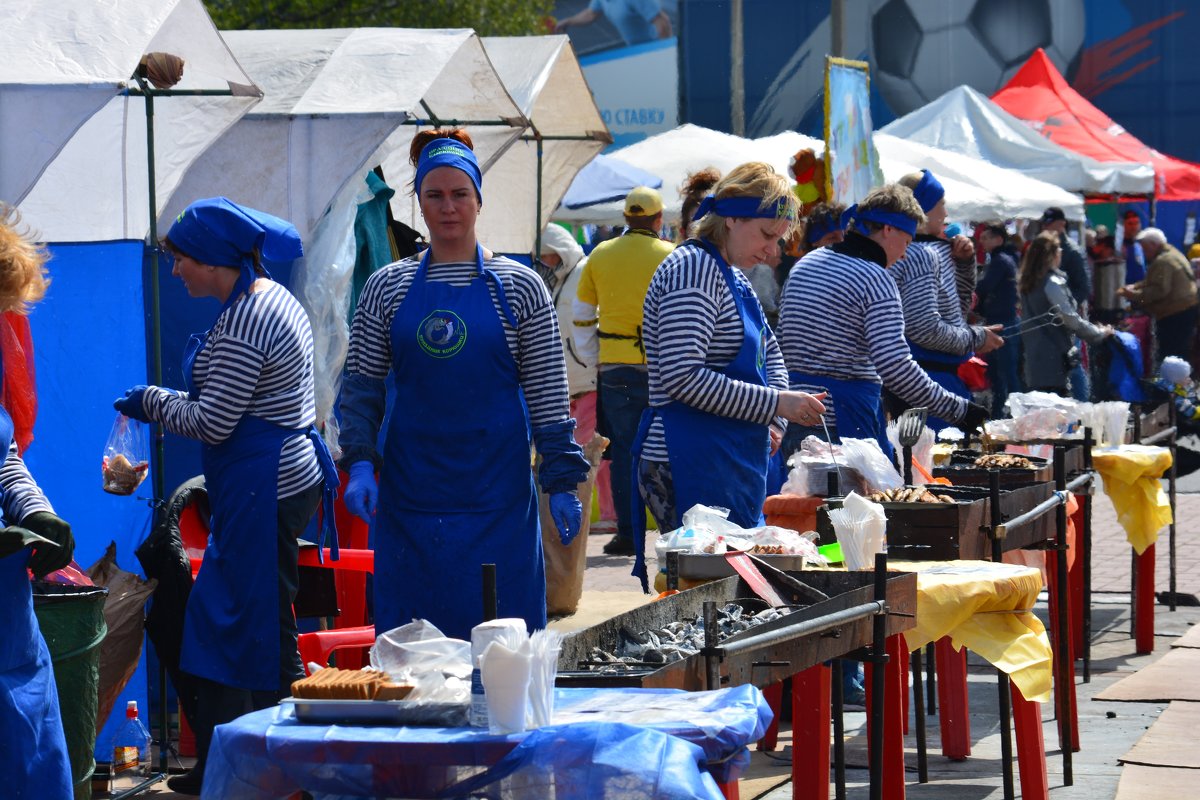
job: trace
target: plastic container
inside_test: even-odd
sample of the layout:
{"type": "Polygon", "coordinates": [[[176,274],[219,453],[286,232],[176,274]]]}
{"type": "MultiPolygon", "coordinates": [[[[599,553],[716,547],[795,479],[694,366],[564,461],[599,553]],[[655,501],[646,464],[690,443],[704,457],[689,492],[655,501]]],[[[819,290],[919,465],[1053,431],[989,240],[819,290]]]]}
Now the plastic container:
{"type": "Polygon", "coordinates": [[[112,754],[112,761],[110,766],[112,791],[114,793],[127,790],[139,785],[150,776],[151,742],[150,734],[138,717],[137,701],[128,701],[126,712],[126,721],[113,736],[109,750],[112,754]]]}
{"type": "Polygon", "coordinates": [[[471,680],[471,697],[469,713],[469,724],[473,727],[489,728],[489,717],[485,690],[482,680],[480,668],[480,656],[493,641],[504,641],[515,635],[518,639],[526,634],[526,625],[524,620],[519,618],[499,618],[482,623],[472,628],[471,641],[472,675],[471,680]]]}
{"type": "Polygon", "coordinates": [[[95,766],[94,755],[97,727],[100,645],[108,632],[103,613],[108,588],[66,585],[35,581],[33,588],[34,611],[51,656],[71,768],[75,800],[88,800],[92,793],[91,779],[95,766]]]}

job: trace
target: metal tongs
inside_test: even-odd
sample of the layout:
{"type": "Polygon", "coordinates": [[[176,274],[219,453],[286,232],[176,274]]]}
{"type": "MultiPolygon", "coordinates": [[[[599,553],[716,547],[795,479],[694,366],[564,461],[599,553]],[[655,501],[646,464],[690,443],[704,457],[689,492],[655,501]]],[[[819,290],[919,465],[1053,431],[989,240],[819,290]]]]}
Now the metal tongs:
{"type": "Polygon", "coordinates": [[[1063,327],[1064,323],[1060,314],[1056,310],[1051,310],[1039,315],[1021,321],[1016,332],[1000,337],[1007,340],[1031,331],[1047,327],[1063,327]],[[1031,325],[1028,323],[1038,323],[1031,325]]]}

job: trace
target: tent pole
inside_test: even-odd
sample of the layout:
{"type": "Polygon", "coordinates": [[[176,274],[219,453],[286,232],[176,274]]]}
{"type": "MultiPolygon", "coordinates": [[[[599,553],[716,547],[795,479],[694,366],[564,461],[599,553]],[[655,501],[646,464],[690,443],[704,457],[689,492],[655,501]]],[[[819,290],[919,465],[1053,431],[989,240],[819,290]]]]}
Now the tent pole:
{"type": "MultiPolygon", "coordinates": [[[[150,259],[152,346],[152,376],[154,385],[162,385],[161,305],[158,251],[156,182],[154,136],[154,93],[143,90],[145,104],[149,218],[148,246],[150,259]]],[[[155,505],[164,499],[163,461],[164,457],[164,435],[162,425],[155,425],[155,456],[156,468],[153,474],[153,490],[155,505]]]]}
{"type": "Polygon", "coordinates": [[[541,255],[541,245],[543,224],[541,214],[541,210],[543,195],[543,141],[541,135],[537,133],[535,128],[537,160],[535,219],[536,226],[535,233],[535,249],[531,256],[534,261],[541,255]]]}

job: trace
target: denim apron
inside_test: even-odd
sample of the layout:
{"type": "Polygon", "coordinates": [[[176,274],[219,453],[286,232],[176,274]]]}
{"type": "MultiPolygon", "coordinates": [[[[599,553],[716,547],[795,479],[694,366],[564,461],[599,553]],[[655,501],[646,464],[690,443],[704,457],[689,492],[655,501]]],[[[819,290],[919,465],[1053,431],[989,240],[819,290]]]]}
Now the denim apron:
{"type": "MultiPolygon", "coordinates": [[[[0,770],[4,783],[3,796],[21,800],[69,800],[73,795],[72,780],[50,655],[33,610],[31,586],[27,570],[30,550],[26,547],[0,560],[0,619],[4,620],[5,630],[0,639],[0,770]]],[[[13,434],[13,422],[7,412],[0,406],[0,445],[7,454],[13,434]]]]}
{"type": "Polygon", "coordinates": [[[449,637],[469,639],[472,628],[484,620],[480,564],[495,563],[499,616],[523,618],[531,630],[546,626],[545,581],[537,501],[531,465],[531,429],[518,367],[510,351],[488,284],[493,282],[506,318],[516,327],[500,278],[483,266],[482,248],[476,247],[476,273],[464,288],[428,279],[430,253],[427,249],[390,327],[396,398],[385,441],[375,531],[375,627],[379,634],[417,618],[429,620],[449,637]]]}
{"type": "MultiPolygon", "coordinates": [[[[202,445],[201,462],[212,513],[210,531],[202,564],[186,606],[180,668],[189,673],[224,685],[254,691],[280,691],[281,683],[277,532],[277,487],[281,449],[294,436],[307,436],[314,444],[324,483],[324,511],[319,533],[319,549],[327,539],[335,560],[338,547],[333,511],[338,483],[336,468],[327,447],[314,426],[307,430],[289,429],[247,414],[223,443],[202,445]]],[[[183,371],[190,398],[199,399],[192,375],[196,357],[206,344],[209,332],[192,335],[185,350],[183,371]]],[[[245,268],[220,313],[224,313],[252,285],[253,275],[245,268]]]]}
{"type": "Polygon", "coordinates": [[[859,379],[838,379],[823,375],[800,372],[788,372],[791,385],[819,386],[830,393],[825,403],[832,406],[835,411],[837,437],[843,437],[875,440],[889,460],[893,457],[893,449],[886,435],[886,423],[882,402],[882,386],[877,382],[859,379]]]}
{"type": "MultiPolygon", "coordinates": [[[[655,414],[662,420],[675,496],[675,507],[680,516],[697,503],[728,508],[730,521],[746,528],[764,525],[762,510],[766,495],[770,445],[768,425],[713,414],[678,401],[673,402],[644,412],[634,450],[633,463],[638,464],[643,443],[655,414]]],[[[718,372],[731,379],[762,386],[769,386],[766,363],[767,326],[750,284],[736,282],[732,269],[715,246],[705,240],[689,240],[715,260],[731,294],[743,328],[742,343],[733,361],[718,372]]],[[[638,489],[635,469],[633,498],[634,516],[635,573],[646,588],[644,558],[645,513],[638,489]]]]}

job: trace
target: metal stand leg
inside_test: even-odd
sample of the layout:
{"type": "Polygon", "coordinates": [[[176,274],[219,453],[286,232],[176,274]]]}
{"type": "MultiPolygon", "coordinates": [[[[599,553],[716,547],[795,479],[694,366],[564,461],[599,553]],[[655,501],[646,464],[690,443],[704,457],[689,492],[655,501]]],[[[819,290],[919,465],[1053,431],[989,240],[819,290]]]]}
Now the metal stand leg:
{"type": "Polygon", "coordinates": [[[831,679],[833,699],[833,751],[835,796],[837,800],[846,800],[847,794],[845,766],[844,690],[843,679],[844,662],[839,659],[834,659],[831,679]]]}
{"type": "Polygon", "coordinates": [[[1010,693],[1010,681],[1007,674],[997,669],[997,677],[1001,742],[1002,779],[1005,800],[1014,800],[1015,796],[1012,757],[1011,722],[1010,693]]]}
{"type": "MultiPolygon", "coordinates": [[[[1056,688],[1059,722],[1061,732],[1064,785],[1073,785],[1072,755],[1074,740],[1073,728],[1074,710],[1072,702],[1073,686],[1071,656],[1070,611],[1070,595],[1068,580],[1066,540],[1067,536],[1067,510],[1065,501],[1056,508],[1056,533],[1058,549],[1055,561],[1058,604],[1056,610],[1056,643],[1059,651],[1055,654],[1059,669],[1059,682],[1056,688]]],[[[1054,452],[1054,477],[1056,490],[1064,493],[1066,486],[1064,449],[1056,445],[1054,452]]]]}
{"type": "Polygon", "coordinates": [[[1173,401],[1168,401],[1168,417],[1170,427],[1176,432],[1171,435],[1169,441],[1169,446],[1171,453],[1171,465],[1168,472],[1168,479],[1169,489],[1168,493],[1171,512],[1171,522],[1168,527],[1169,591],[1169,611],[1176,611],[1176,531],[1177,507],[1176,503],[1177,483],[1177,411],[1173,401]]]}
{"type": "Polygon", "coordinates": [[[793,755],[792,765],[793,797],[808,800],[829,800],[830,728],[830,668],[821,663],[792,676],[793,755]]]}
{"type": "Polygon", "coordinates": [[[928,783],[927,737],[924,702],[922,668],[922,652],[919,648],[911,653],[911,663],[914,718],[915,725],[918,771],[918,779],[920,783],[928,783]]]}
{"type": "Polygon", "coordinates": [[[935,649],[935,645],[931,642],[925,646],[926,678],[926,706],[927,714],[931,716],[937,714],[937,700],[936,687],[937,683],[935,649]]]}

